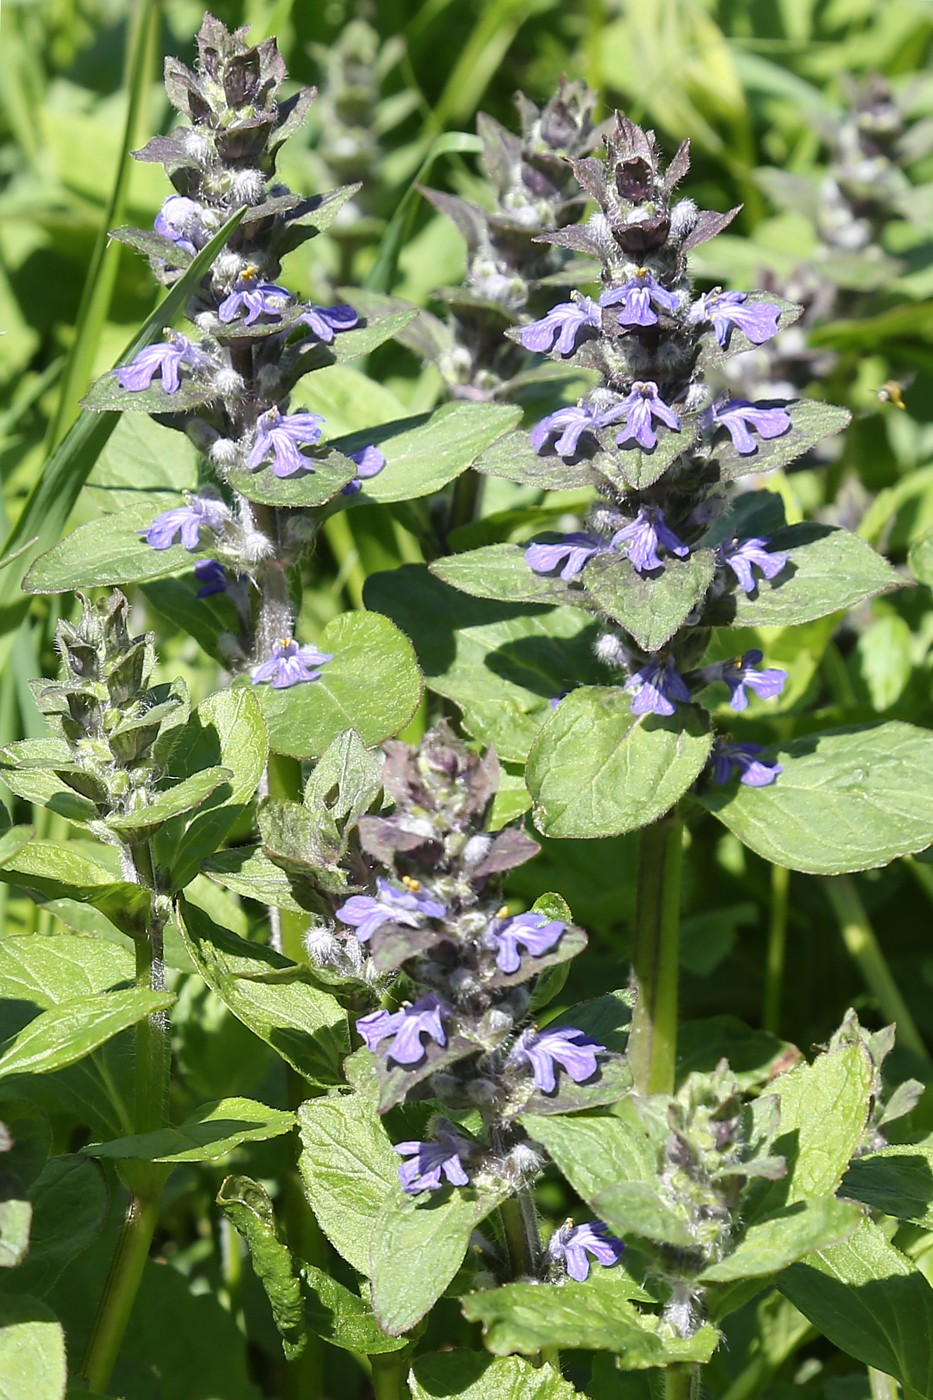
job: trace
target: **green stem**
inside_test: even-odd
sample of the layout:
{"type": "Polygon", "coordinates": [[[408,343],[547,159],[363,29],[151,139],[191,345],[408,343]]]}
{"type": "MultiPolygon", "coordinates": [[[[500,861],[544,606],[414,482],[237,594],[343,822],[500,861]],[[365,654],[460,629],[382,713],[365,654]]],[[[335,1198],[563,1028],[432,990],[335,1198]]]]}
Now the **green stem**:
{"type": "Polygon", "coordinates": [[[106,1392],[134,1304],[158,1218],[161,1190],[159,1185],[151,1196],[133,1195],[130,1199],[117,1248],[109,1273],[83,1363],[82,1372],[92,1393],[102,1395],[106,1392]]]}
{"type": "Polygon", "coordinates": [[[868,1375],[872,1400],[898,1400],[900,1392],[897,1381],[891,1376],[874,1368],[868,1367],[868,1375]]]}
{"type": "Polygon", "coordinates": [[[636,1000],[628,1051],[636,1089],[640,1094],[669,1094],[674,1091],[678,1002],[679,928],[683,822],[673,814],[641,830],[636,895],[633,966],[636,1000]]]}
{"type": "Polygon", "coordinates": [[[868,990],[877,1001],[885,1019],[896,1022],[898,1041],[926,1061],[929,1054],[911,1014],[892,975],[863,905],[854,879],[848,874],[823,880],[824,887],[837,918],[845,947],[858,968],[868,990]]]}
{"type": "Polygon", "coordinates": [[[405,1400],[408,1394],[407,1382],[408,1360],[408,1351],[396,1352],[370,1356],[372,1367],[372,1383],[374,1400],[405,1400]]]}
{"type": "Polygon", "coordinates": [[[765,1030],[777,1035],[780,1026],[789,900],[789,869],[773,865],[771,875],[771,913],[767,954],[763,1023],[765,1030]]]}
{"type": "Polygon", "coordinates": [[[700,1368],[694,1365],[674,1365],[664,1369],[663,1400],[698,1400],[700,1393],[700,1368]]]}
{"type": "MultiPolygon", "coordinates": [[[[169,1170],[158,1164],[132,1163],[132,1192],[84,1358],[82,1372],[92,1393],[106,1393],[132,1311],[158,1219],[162,1186],[169,1170]]],[[[135,1090],[134,1131],[140,1134],[165,1126],[171,1062],[167,1019],[161,1011],[139,1021],[135,1034],[135,1090]]],[[[125,851],[125,866],[136,882],[150,888],[153,903],[148,936],[136,939],[136,986],[158,991],[164,990],[163,926],[165,916],[156,903],[160,897],[154,892],[151,854],[147,844],[125,851]]]]}
{"type": "Polygon", "coordinates": [[[528,1190],[522,1190],[499,1206],[499,1214],[505,1236],[508,1255],[510,1278],[514,1280],[520,1277],[534,1277],[537,1273],[540,1251],[540,1246],[533,1198],[528,1190]]]}

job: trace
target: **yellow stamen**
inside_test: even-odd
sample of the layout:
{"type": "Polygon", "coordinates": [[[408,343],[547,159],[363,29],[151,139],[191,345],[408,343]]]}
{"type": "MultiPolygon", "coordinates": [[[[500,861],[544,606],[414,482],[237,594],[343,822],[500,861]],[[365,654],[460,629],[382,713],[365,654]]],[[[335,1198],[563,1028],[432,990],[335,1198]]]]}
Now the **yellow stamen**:
{"type": "Polygon", "coordinates": [[[645,278],[650,275],[649,269],[645,267],[640,267],[635,270],[634,276],[640,279],[645,278]]]}
{"type": "Polygon", "coordinates": [[[508,908],[507,904],[503,904],[497,911],[495,917],[498,919],[505,919],[508,915],[508,908]]]}
{"type": "Polygon", "coordinates": [[[240,281],[253,282],[258,280],[258,269],[253,265],[247,265],[240,274],[240,281]]]}
{"type": "Polygon", "coordinates": [[[416,879],[410,876],[406,875],[402,877],[402,882],[411,892],[416,893],[421,890],[421,883],[416,879]]]}
{"type": "Polygon", "coordinates": [[[286,648],[292,644],[293,639],[289,637],[279,638],[278,645],[283,648],[286,648]]]}

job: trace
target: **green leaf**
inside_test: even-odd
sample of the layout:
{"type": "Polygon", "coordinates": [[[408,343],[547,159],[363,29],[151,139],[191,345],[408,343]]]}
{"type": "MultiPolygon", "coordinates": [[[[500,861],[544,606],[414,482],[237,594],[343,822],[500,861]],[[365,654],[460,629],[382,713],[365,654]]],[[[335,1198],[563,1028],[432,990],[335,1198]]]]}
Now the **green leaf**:
{"type": "Polygon", "coordinates": [[[757,1191],[753,1188],[746,1206],[746,1219],[750,1225],[764,1220],[775,1208],[835,1193],[859,1144],[867,1121],[873,1072],[869,1057],[862,1042],[842,1046],[819,1055],[812,1065],[804,1063],[773,1081],[768,1094],[777,1094],[781,1126],[769,1152],[787,1159],[788,1174],[784,1179],[763,1184],[757,1191]]]}
{"type": "Polygon", "coordinates": [[[169,1163],[213,1161],[227,1156],[244,1142],[265,1141],[290,1131],[295,1123],[294,1114],[246,1098],[228,1098],[203,1105],[177,1127],[168,1127],[144,1134],[134,1134],[108,1142],[89,1144],[81,1150],[94,1158],[130,1159],[169,1163]]]}
{"type": "Polygon", "coordinates": [[[465,727],[480,741],[494,744],[501,760],[523,762],[543,720],[551,713],[550,699],[581,680],[596,681],[605,673],[592,654],[592,621],[575,608],[538,609],[510,603],[473,600],[435,578],[422,566],[408,566],[368,578],[364,593],[367,604],[387,613],[412,639],[430,689],[454,701],[463,711],[465,727]]]}
{"type": "Polygon", "coordinates": [[[705,1324],[689,1339],[682,1339],[661,1326],[658,1316],[640,1312],[626,1296],[625,1287],[616,1285],[609,1270],[584,1284],[568,1280],[560,1285],[512,1283],[491,1291],[471,1294],[461,1301],[467,1320],[482,1323],[485,1344],[494,1354],[505,1355],[517,1351],[530,1356],[550,1346],[618,1352],[620,1369],[629,1370],[663,1366],[672,1362],[708,1362],[716,1348],[720,1335],[714,1327],[705,1324]]]}
{"type": "Polygon", "coordinates": [[[481,452],[515,425],[521,416],[519,409],[506,405],[466,403],[445,404],[432,414],[388,423],[336,439],[333,444],[336,449],[348,454],[370,444],[380,449],[386,456],[386,467],[375,477],[363,482],[362,490],[351,498],[352,502],[375,501],[387,503],[413,499],[436,492],[473,464],[481,452]]]}
{"type": "Polygon", "coordinates": [[[160,380],[153,378],[148,388],[137,390],[123,389],[115,372],[111,371],[96,380],[81,402],[84,408],[97,412],[111,411],[169,415],[187,413],[217,399],[217,390],[211,376],[197,371],[183,375],[178,389],[170,394],[163,388],[160,380]]]}
{"type": "Polygon", "coordinates": [[[327,815],[329,822],[350,828],[372,805],[382,791],[382,761],[363,742],[356,732],[351,729],[339,734],[320,757],[305,787],[304,805],[319,816],[327,815]]]}
{"type": "Polygon", "coordinates": [[[725,1015],[685,1023],[679,1028],[677,1046],[677,1083],[693,1072],[712,1073],[721,1058],[727,1059],[732,1072],[743,1089],[763,1088],[777,1074],[779,1064],[791,1048],[787,1043],[764,1031],[751,1029],[736,1017],[725,1015]]]}
{"type": "Polygon", "coordinates": [[[434,561],[430,566],[432,574],[454,587],[474,597],[519,602],[539,603],[546,605],[568,603],[585,606],[585,595],[580,587],[573,588],[558,576],[538,574],[531,569],[524,558],[527,546],[504,543],[491,545],[434,561]]]}
{"type": "Polygon", "coordinates": [[[894,1376],[905,1389],[923,1397],[933,1393],[933,1291],[921,1271],[888,1242],[880,1227],[866,1220],[851,1240],[814,1254],[782,1274],[778,1283],[781,1292],[836,1347],[866,1365],[894,1376]]]}
{"type": "Polygon", "coordinates": [[[302,1278],[305,1285],[305,1318],[310,1329],[332,1345],[352,1352],[371,1356],[389,1353],[403,1349],[411,1343],[408,1337],[390,1337],[381,1329],[368,1303],[320,1269],[307,1264],[302,1266],[302,1278]]]}
{"type": "Polygon", "coordinates": [[[370,1245],[370,1268],[373,1310],[383,1329],[393,1337],[405,1333],[424,1317],[454,1278],[464,1259],[473,1231],[509,1193],[506,1187],[499,1191],[455,1192],[443,1200],[413,1200],[402,1195],[396,1169],[395,1187],[377,1218],[370,1245]],[[416,1259],[419,1267],[411,1267],[416,1259]]]}
{"type": "Polygon", "coordinates": [[[3,1281],[16,1293],[25,1292],[38,1297],[45,1296],[68,1264],[91,1245],[102,1229],[107,1213],[109,1194],[101,1169],[94,1163],[77,1155],[67,1154],[51,1158],[30,1191],[33,1215],[28,1257],[16,1274],[3,1281]]]}
{"type": "Polygon", "coordinates": [[[201,975],[234,1015],[306,1079],[317,1086],[340,1082],[342,1059],[350,1050],[349,1029],[346,1014],[333,997],[315,986],[308,971],[267,947],[248,942],[216,924],[196,905],[183,899],[179,905],[181,933],[187,948],[201,975]],[[282,970],[287,970],[290,980],[279,980],[282,970]]]}
{"type": "Polygon", "coordinates": [[[657,1177],[657,1152],[638,1116],[637,1110],[631,1099],[624,1099],[611,1114],[580,1113],[564,1117],[523,1114],[519,1120],[532,1139],[541,1144],[580,1197],[590,1205],[600,1192],[620,1181],[654,1184],[657,1177]]]}
{"type": "Polygon", "coordinates": [[[228,784],[233,775],[230,769],[222,766],[207,767],[172,786],[152,792],[148,803],[125,814],[108,816],[107,823],[111,830],[129,840],[144,840],[169,820],[199,807],[219,789],[224,789],[224,801],[229,790],[228,784]]]}
{"type": "Polygon", "coordinates": [[[374,612],[352,612],[339,615],[324,628],[319,647],[334,656],[324,667],[321,680],[280,690],[265,684],[256,688],[268,726],[272,751],[304,759],[321,755],[334,738],[346,729],[355,729],[364,743],[371,746],[401,731],[412,718],[422,695],[422,681],[410,642],[389,619],[374,612]]]}
{"type": "Polygon", "coordinates": [[[287,508],[306,508],[322,506],[339,494],[344,486],[356,476],[358,467],[345,456],[329,446],[317,455],[309,455],[309,469],[288,477],[278,477],[268,465],[257,471],[234,469],[227,474],[232,488],[251,501],[287,508]]]}
{"type": "Polygon", "coordinates": [[[277,1237],[273,1207],[268,1195],[260,1184],[246,1176],[229,1176],[223,1182],[215,1200],[247,1244],[253,1268],[268,1297],[276,1327],[281,1337],[286,1360],[294,1360],[306,1348],[307,1336],[301,1285],[295,1274],[290,1251],[277,1237]]]}
{"type": "Polygon", "coordinates": [[[203,862],[202,869],[212,880],[238,894],[261,903],[301,914],[317,910],[317,904],[314,896],[292,882],[285,870],[275,864],[258,847],[235,847],[216,854],[203,862]]]}
{"type": "Polygon", "coordinates": [[[1,1295],[0,1300],[0,1381],[3,1400],[62,1400],[67,1382],[67,1368],[64,1331],[51,1310],[33,1297],[1,1295]]]}
{"type": "Polygon", "coordinates": [[[695,1246],[693,1226],[686,1209],[675,1209],[660,1195],[658,1186],[641,1181],[626,1181],[622,1180],[596,1193],[592,1203],[600,1218],[618,1235],[633,1235],[675,1248],[689,1250],[695,1246]]]}
{"type": "MultiPolygon", "coordinates": [[[[11,1269],[21,1264],[29,1248],[32,1212],[29,1190],[43,1171],[51,1146],[51,1130],[47,1115],[34,1104],[25,1100],[7,1099],[0,1106],[0,1218],[0,1269],[11,1269]]],[[[20,1282],[22,1275],[19,1269],[14,1277],[15,1292],[23,1291],[20,1282]]],[[[6,1285],[4,1275],[0,1272],[0,1288],[6,1285]]]]}
{"type": "Polygon", "coordinates": [[[769,440],[756,438],[756,452],[744,455],[739,454],[722,430],[725,441],[714,447],[713,458],[723,483],[751,474],[758,476],[789,464],[822,439],[846,428],[851,416],[846,409],[814,400],[794,400],[782,405],[791,413],[791,429],[782,436],[769,440]]]}
{"type": "Polygon", "coordinates": [[[658,651],[679,629],[707,592],[715,571],[715,557],[712,550],[697,549],[686,559],[665,559],[663,572],[657,577],[645,577],[639,574],[628,560],[599,556],[589,561],[583,578],[585,594],[596,602],[603,611],[622,625],[645,652],[658,651]]]}
{"type": "Polygon", "coordinates": [[[572,463],[566,463],[554,453],[539,455],[532,446],[527,431],[519,430],[500,439],[478,457],[474,465],[480,473],[535,487],[541,490],[567,490],[590,486],[594,479],[593,470],[588,459],[581,459],[572,463]]]}
{"type": "Polygon", "coordinates": [[[697,419],[683,421],[680,432],[670,431],[662,426],[659,431],[656,447],[647,452],[635,444],[620,450],[613,445],[617,430],[612,429],[599,435],[604,446],[609,448],[594,459],[594,467],[618,489],[644,490],[662,477],[680,456],[691,448],[697,432],[697,419]]]}
{"type": "Polygon", "coordinates": [[[361,356],[367,355],[387,341],[397,336],[418,313],[418,308],[413,306],[405,310],[389,312],[385,314],[375,313],[367,317],[367,323],[361,327],[337,335],[328,350],[337,363],[346,363],[361,356]]]}
{"type": "Polygon", "coordinates": [[[245,815],[265,771],[268,749],[266,728],[259,700],[253,690],[244,687],[213,694],[199,704],[184,725],[175,730],[166,764],[167,780],[174,782],[190,781],[199,773],[216,765],[230,773],[229,779],[191,819],[178,818],[158,833],[154,852],[158,866],[172,875],[164,887],[179,890],[197,875],[202,859],[215,853],[231,828],[245,815]]]}
{"type": "Polygon", "coordinates": [[[840,1187],[840,1194],[894,1217],[928,1227],[933,1227],[933,1145],[922,1144],[899,1144],[857,1158],[850,1164],[840,1187]]]}
{"type": "Polygon", "coordinates": [[[620,834],[649,824],[671,809],[703,769],[712,743],[708,716],[694,706],[680,706],[672,717],[631,715],[630,698],[619,689],[582,687],[568,694],[543,725],[527,759],[526,782],[535,802],[535,823],[548,836],[588,838],[620,834]]]}
{"type": "Polygon", "coordinates": [[[23,1030],[0,1046],[0,1077],[21,1073],[48,1073],[72,1064],[88,1055],[112,1037],[148,1015],[165,1010],[175,1002],[174,995],[134,987],[69,1000],[40,1013],[23,1030]]]}
{"type": "Polygon", "coordinates": [[[370,1274],[370,1241],[387,1197],[401,1194],[398,1176],[399,1162],[373,1102],[358,1092],[338,1097],[314,1099],[303,1104],[297,1113],[302,1147],[299,1166],[307,1197],[320,1225],[335,1249],[361,1274],[370,1274]]]}
{"type": "Polygon", "coordinates": [[[698,1278],[701,1283],[722,1283],[776,1274],[809,1252],[839,1243],[858,1228],[864,1218],[856,1206],[829,1197],[798,1202],[750,1227],[732,1252],[719,1263],[707,1268],[698,1278]]]}
{"type": "Polygon", "coordinates": [[[0,837],[0,865],[6,865],[11,861],[15,859],[19,851],[29,844],[35,833],[33,827],[23,825],[7,829],[0,837]]]}
{"type": "Polygon", "coordinates": [[[495,1359],[474,1351],[453,1350],[419,1357],[414,1364],[410,1381],[412,1400],[447,1400],[455,1396],[462,1400],[573,1400],[579,1393],[571,1383],[565,1380],[547,1363],[538,1367],[518,1357],[495,1359]]]}
{"type": "Polygon", "coordinates": [[[111,872],[85,856],[71,849],[69,844],[34,841],[21,848],[19,852],[3,863],[0,879],[37,893],[45,899],[67,898],[92,905],[129,936],[135,937],[145,932],[151,913],[151,899],[148,891],[138,885],[114,880],[111,872]]]}
{"type": "Polygon", "coordinates": [[[917,579],[928,586],[933,588],[933,529],[929,529],[912,544],[909,551],[908,560],[911,569],[917,579]]]}
{"type": "Polygon", "coordinates": [[[56,766],[71,764],[71,753],[66,744],[54,738],[25,740],[8,745],[0,751],[0,778],[13,793],[31,803],[42,806],[76,824],[84,826],[100,820],[100,814],[95,804],[68,787],[53,771],[56,766]]]}
{"type": "Polygon", "coordinates": [[[904,585],[904,581],[894,568],[863,540],[847,531],[805,523],[776,532],[769,541],[772,549],[790,552],[790,562],[772,582],[761,578],[753,596],[746,595],[741,589],[723,597],[716,605],[712,620],[717,625],[723,622],[746,626],[782,626],[806,622],[852,606],[864,599],[904,585]]]}
{"type": "Polygon", "coordinates": [[[898,856],[917,852],[933,844],[933,733],[893,720],[886,723],[804,736],[774,750],[784,768],[774,784],[757,790],[741,784],[734,792],[705,791],[698,799],[742,842],[770,862],[803,872],[829,875],[883,866],[898,856]]]}

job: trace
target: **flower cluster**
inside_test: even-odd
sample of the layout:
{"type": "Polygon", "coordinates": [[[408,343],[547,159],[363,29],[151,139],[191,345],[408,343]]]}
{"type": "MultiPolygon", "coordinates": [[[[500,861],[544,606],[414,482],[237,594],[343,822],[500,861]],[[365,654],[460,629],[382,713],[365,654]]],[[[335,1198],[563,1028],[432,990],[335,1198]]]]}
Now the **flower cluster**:
{"type": "MultiPolygon", "coordinates": [[[[595,296],[574,292],[538,319],[508,333],[526,348],[597,374],[600,382],[579,402],[548,413],[531,431],[531,447],[548,466],[548,484],[588,484],[599,494],[581,530],[532,542],[525,551],[526,565],[537,575],[556,575],[566,586],[563,597],[608,619],[596,649],[601,660],[622,671],[634,714],[670,716],[714,684],[725,681],[732,710],[745,711],[750,693],[766,699],[780,694],[785,674],[774,668],[758,669],[763,657],[757,650],[713,665],[701,665],[711,626],[729,620],[736,593],[755,599],[761,587],[779,587],[793,556],[762,534],[736,537],[723,528],[730,502],[723,486],[744,472],[791,459],[801,451],[796,404],[723,397],[713,386],[709,371],[734,353],[769,341],[796,309],[766,294],[717,290],[694,295],[687,272],[688,252],[723,229],[734,215],[699,211],[691,199],[675,199],[674,189],[690,167],[686,143],[665,170],[652,135],[619,114],[606,141],[606,160],[589,157],[570,161],[578,183],[599,207],[583,226],[557,228],[544,237],[554,245],[600,260],[602,290],[595,296]],[[651,645],[632,620],[649,608],[671,618],[668,639],[651,645]]],[[[711,776],[756,785],[775,780],[780,767],[747,759],[744,747],[716,748],[711,776]]]]}
{"type": "Polygon", "coordinates": [[[212,570],[197,593],[199,599],[229,589],[231,579],[250,583],[235,600],[241,629],[228,658],[233,669],[250,669],[254,682],[284,687],[317,679],[329,656],[295,642],[283,569],[315,533],[315,520],[303,521],[300,494],[290,498],[297,510],[275,505],[274,480],[299,482],[315,475],[322,456],[341,473],[331,494],[353,493],[386,465],[383,455],[370,446],[349,459],[323,449],[324,417],[290,401],[294,385],[309,370],[331,362],[334,340],[360,324],[356,310],[345,304],[322,306],[302,301],[279,281],[282,257],[316,234],[320,211],[352,191],[339,191],[309,199],[293,193],[275,177],[280,145],[303,123],[315,92],[309,88],[282,102],[277,95],[287,75],[273,38],[254,47],[208,14],[199,31],[197,72],[171,59],[166,64],[166,91],[185,121],[169,136],[154,137],[136,158],[164,164],[175,190],[165,201],[151,231],[120,229],[118,237],[149,254],[156,277],[170,286],[235,211],[245,211],[240,224],[204,276],[186,310],[197,334],[169,334],[163,344],[147,346],[114,373],[120,389],[131,398],[120,406],[145,408],[187,432],[208,458],[224,492],[223,500],[211,487],[157,516],[143,534],[154,549],[166,549],[178,538],[187,550],[212,549],[212,570]]]}
{"type": "Polygon", "coordinates": [[[588,153],[598,140],[590,117],[597,98],[583,84],[562,81],[558,92],[542,110],[520,93],[516,96],[522,132],[517,136],[486,114],[478,114],[477,129],[482,145],[480,164],[495,201],[492,211],[454,195],[429,189],[424,192],[437,209],[452,219],[468,245],[467,272],[461,287],[440,292],[448,312],[446,323],[424,313],[408,337],[413,348],[436,362],[450,393],[457,398],[480,400],[507,397],[518,374],[528,383],[529,357],[514,343],[503,339],[503,330],[520,322],[528,307],[537,305],[545,294],[539,283],[558,275],[564,259],[558,250],[544,246],[536,237],[548,228],[564,226],[577,215],[582,203],[567,160],[588,153]]]}
{"type": "MultiPolygon", "coordinates": [[[[476,756],[441,722],[416,749],[396,740],[385,744],[384,789],[395,806],[386,813],[360,815],[342,864],[355,880],[331,883],[334,917],[329,929],[312,928],[307,945],[312,960],[336,973],[355,967],[360,981],[381,993],[381,1005],[356,1019],[356,1030],[375,1060],[382,1111],[417,1099],[432,1099],[439,1107],[426,1140],[399,1142],[401,1188],[412,1195],[483,1181],[519,1191],[535,1177],[542,1161],[515,1121],[519,1113],[538,1104],[544,1112],[612,1101],[630,1082],[623,1059],[577,1025],[529,1023],[542,972],[575,956],[587,941],[562,907],[539,908],[512,915],[501,901],[502,876],[534,855],[538,846],[517,827],[490,830],[490,812],[499,784],[499,766],[493,751],[476,756]]],[[[583,1244],[570,1240],[564,1257],[572,1277],[580,1277],[583,1244]]]]}

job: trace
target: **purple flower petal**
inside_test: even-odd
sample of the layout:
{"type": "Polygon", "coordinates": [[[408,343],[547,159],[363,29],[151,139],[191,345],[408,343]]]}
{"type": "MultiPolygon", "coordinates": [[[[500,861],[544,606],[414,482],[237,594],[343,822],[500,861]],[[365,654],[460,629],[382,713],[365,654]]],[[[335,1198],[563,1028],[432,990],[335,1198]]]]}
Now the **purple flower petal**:
{"type": "Polygon", "coordinates": [[[783,770],[782,764],[763,762],[758,756],[763,750],[761,745],[746,743],[734,743],[718,738],[714,743],[709,762],[712,769],[713,782],[723,784],[730,782],[734,771],[738,771],[740,783],[751,787],[769,786],[783,770]]]}
{"type": "Polygon", "coordinates": [[[575,300],[555,306],[545,317],[523,328],[520,337],[522,346],[529,350],[545,353],[555,348],[564,356],[572,355],[577,345],[579,335],[587,329],[599,329],[601,325],[601,314],[598,306],[588,296],[578,296],[575,300]]]}
{"type": "Polygon", "coordinates": [[[582,532],[574,532],[553,543],[533,543],[526,548],[524,557],[530,568],[536,573],[546,574],[560,568],[560,578],[570,580],[580,574],[589,558],[596,554],[604,552],[610,547],[602,539],[582,532]]]}
{"type": "Polygon", "coordinates": [[[675,431],[680,431],[680,420],[675,411],[660,398],[657,384],[652,381],[636,381],[629,394],[619,407],[626,414],[626,428],[617,435],[616,441],[621,446],[632,438],[645,450],[652,450],[658,442],[652,422],[657,419],[675,431]]]}
{"type": "Polygon", "coordinates": [[[692,693],[676,669],[673,658],[655,658],[632,675],[624,689],[635,692],[631,706],[632,713],[638,715],[650,713],[666,716],[672,715],[678,703],[689,703],[692,693]]]}
{"type": "Polygon", "coordinates": [[[293,639],[282,639],[273,646],[272,655],[253,669],[251,677],[254,684],[270,682],[275,689],[289,688],[294,685],[319,680],[322,673],[318,668],[333,659],[332,654],[324,653],[309,645],[301,646],[293,639]]]}
{"type": "Polygon", "coordinates": [[[642,507],[634,521],[616,532],[612,538],[611,544],[616,549],[624,541],[629,541],[628,556],[634,567],[640,573],[649,572],[663,567],[663,561],[657,553],[659,546],[680,558],[690,555],[690,548],[667,526],[662,509],[651,507],[642,507]]]}
{"type": "Polygon", "coordinates": [[[533,957],[539,957],[554,949],[566,929],[566,924],[556,920],[550,920],[542,913],[532,911],[504,920],[495,919],[489,926],[483,939],[484,945],[496,951],[496,965],[502,973],[511,974],[519,971],[521,964],[520,948],[533,957]]]}
{"type": "Polygon", "coordinates": [[[782,571],[791,556],[785,552],[768,550],[769,539],[752,537],[721,544],[717,550],[717,561],[731,570],[735,576],[741,589],[747,594],[753,593],[758,585],[752,569],[757,567],[766,579],[771,580],[782,571]]]}
{"type": "Polygon", "coordinates": [[[611,1267],[620,1261],[624,1248],[623,1242],[609,1232],[608,1227],[600,1220],[577,1226],[569,1220],[552,1235],[548,1245],[548,1255],[553,1261],[564,1264],[569,1276],[577,1282],[585,1282],[590,1272],[589,1254],[605,1267],[611,1267]]]}
{"type": "Polygon", "coordinates": [[[713,428],[722,426],[726,428],[739,455],[751,455],[758,451],[758,445],[751,433],[752,428],[762,439],[770,440],[784,435],[791,428],[791,417],[785,409],[780,407],[760,407],[743,399],[734,399],[714,407],[705,414],[705,425],[713,428]]]}
{"type": "Polygon", "coordinates": [[[598,1067],[597,1057],[606,1048],[577,1028],[562,1026],[540,1032],[529,1029],[522,1032],[508,1058],[509,1064],[530,1065],[535,1085],[542,1093],[552,1094],[557,1086],[557,1066],[575,1083],[582,1083],[596,1075],[598,1067]]]}
{"type": "Polygon", "coordinates": [[[739,291],[717,291],[702,295],[691,309],[690,320],[694,322],[708,321],[713,324],[719,343],[723,348],[728,344],[732,327],[737,326],[751,343],[758,345],[773,337],[777,332],[781,308],[769,302],[749,302],[746,293],[739,291]]]}

